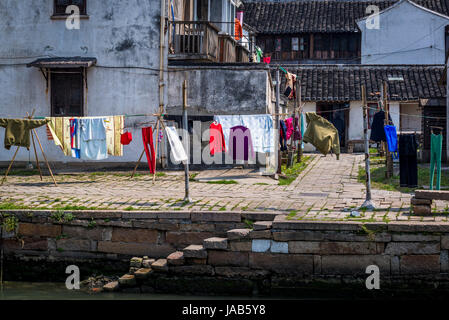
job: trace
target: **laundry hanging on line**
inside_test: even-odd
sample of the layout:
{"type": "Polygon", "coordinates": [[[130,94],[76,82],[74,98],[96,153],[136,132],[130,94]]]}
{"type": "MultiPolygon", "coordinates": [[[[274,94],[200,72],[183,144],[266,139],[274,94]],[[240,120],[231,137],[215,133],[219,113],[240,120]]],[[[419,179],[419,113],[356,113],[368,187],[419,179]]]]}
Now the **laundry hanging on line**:
{"type": "Polygon", "coordinates": [[[400,186],[413,188],[417,187],[418,181],[417,158],[417,151],[418,145],[415,134],[400,134],[399,137],[399,154],[400,176],[400,186]]]}
{"type": "Polygon", "coordinates": [[[229,145],[229,152],[232,156],[234,160],[241,160],[246,161],[255,159],[255,154],[253,146],[251,131],[249,128],[239,125],[231,128],[230,132],[229,145]]]}
{"type": "Polygon", "coordinates": [[[48,127],[54,141],[55,145],[60,146],[65,156],[72,156],[70,125],[70,120],[94,119],[97,118],[104,119],[106,134],[107,154],[114,156],[123,156],[123,146],[121,143],[121,137],[124,127],[124,118],[123,114],[118,116],[92,117],[53,117],[45,118],[49,120],[48,127]]]}
{"type": "MultiPolygon", "coordinates": [[[[375,114],[372,121],[371,128],[370,140],[377,142],[386,141],[386,137],[384,127],[385,116],[385,112],[381,110],[375,114]]],[[[389,120],[391,124],[392,122],[390,115],[389,114],[389,120]]]]}
{"type": "Polygon", "coordinates": [[[156,158],[154,146],[153,141],[153,132],[152,127],[145,127],[141,129],[142,134],[142,138],[144,146],[144,150],[146,155],[147,161],[149,168],[150,173],[153,174],[155,173],[156,162],[156,158]]]}
{"type": "Polygon", "coordinates": [[[268,114],[258,114],[254,115],[215,115],[214,120],[221,124],[225,140],[225,144],[229,146],[230,144],[230,128],[237,126],[242,126],[251,130],[253,148],[254,152],[265,153],[269,153],[274,152],[275,148],[274,139],[274,129],[272,116],[268,114]]]}
{"type": "Polygon", "coordinates": [[[396,126],[386,125],[384,127],[387,144],[389,152],[393,152],[393,157],[394,159],[398,159],[398,152],[397,154],[398,148],[396,126]]]}
{"type": "Polygon", "coordinates": [[[313,112],[307,112],[306,115],[307,125],[307,129],[303,137],[303,142],[310,143],[315,146],[317,150],[326,155],[332,151],[337,156],[337,160],[339,159],[340,151],[340,145],[338,131],[333,124],[329,122],[329,121],[313,112]]]}
{"type": "Polygon", "coordinates": [[[179,161],[183,162],[188,160],[188,158],[185,150],[179,138],[179,136],[175,127],[165,127],[167,135],[168,140],[170,145],[173,156],[175,161],[179,161]]]}
{"type": "Polygon", "coordinates": [[[431,135],[430,168],[430,190],[433,190],[434,174],[435,168],[437,177],[436,181],[435,190],[440,190],[441,172],[441,161],[442,151],[443,135],[441,134],[437,135],[433,133],[431,135]]]}
{"type": "Polygon", "coordinates": [[[80,140],[79,149],[80,159],[85,160],[103,160],[108,158],[108,151],[105,120],[104,118],[83,118],[79,120],[80,134],[80,140]]]}
{"type": "Polygon", "coordinates": [[[29,150],[30,146],[30,130],[40,127],[46,124],[49,120],[42,120],[20,119],[12,119],[0,118],[0,127],[4,127],[6,129],[5,133],[4,144],[5,149],[9,150],[13,146],[24,147],[29,150]]]}
{"type": "Polygon", "coordinates": [[[209,128],[210,136],[209,142],[210,150],[210,154],[213,155],[217,153],[226,152],[226,145],[222,127],[218,122],[214,121],[215,122],[212,122],[209,128]]]}
{"type": "Polygon", "coordinates": [[[285,75],[286,79],[286,85],[285,89],[284,94],[288,99],[296,99],[296,86],[297,76],[289,72],[288,71],[285,75]]]}
{"type": "Polygon", "coordinates": [[[287,149],[287,137],[286,139],[287,133],[287,127],[284,121],[282,120],[279,121],[280,125],[279,138],[280,146],[280,150],[282,151],[286,151],[287,149]]]}

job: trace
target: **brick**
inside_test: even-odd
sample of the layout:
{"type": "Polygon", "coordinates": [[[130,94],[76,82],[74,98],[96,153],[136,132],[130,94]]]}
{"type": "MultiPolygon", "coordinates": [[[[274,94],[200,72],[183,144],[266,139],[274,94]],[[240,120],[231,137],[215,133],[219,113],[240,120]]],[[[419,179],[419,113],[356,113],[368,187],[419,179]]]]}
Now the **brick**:
{"type": "Polygon", "coordinates": [[[203,246],[201,245],[191,245],[183,249],[184,257],[187,258],[207,258],[207,252],[203,246]]]}
{"type": "Polygon", "coordinates": [[[367,235],[362,235],[356,234],[352,232],[330,231],[313,231],[299,230],[297,231],[289,231],[273,232],[273,239],[277,241],[342,241],[347,241],[368,242],[372,241],[381,242],[387,242],[391,241],[391,235],[387,233],[375,233],[373,239],[367,235]]]}
{"type": "Polygon", "coordinates": [[[214,224],[206,223],[188,223],[184,224],[179,224],[179,231],[183,231],[184,232],[188,231],[191,232],[191,231],[198,232],[211,232],[215,231],[215,226],[214,224]]]}
{"type": "Polygon", "coordinates": [[[273,253],[288,253],[288,242],[279,242],[271,240],[271,244],[270,251],[273,253]]]}
{"type": "Polygon", "coordinates": [[[252,249],[252,242],[250,241],[231,241],[230,244],[230,249],[231,251],[235,251],[250,252],[252,249]]]}
{"type": "Polygon", "coordinates": [[[251,231],[251,229],[233,229],[228,231],[227,232],[227,236],[228,240],[238,240],[249,239],[249,235],[251,231]]]}
{"type": "Polygon", "coordinates": [[[122,218],[125,219],[157,219],[158,217],[158,212],[123,212],[122,214],[122,218]]]}
{"type": "Polygon", "coordinates": [[[440,255],[403,255],[400,259],[400,269],[402,274],[436,274],[440,273],[440,255]]]}
{"type": "Polygon", "coordinates": [[[179,224],[177,223],[163,223],[152,221],[133,221],[132,224],[134,228],[138,228],[155,230],[168,231],[178,231],[179,229],[179,224]]]}
{"type": "Polygon", "coordinates": [[[441,249],[449,249],[449,236],[445,235],[443,236],[441,236],[441,249]]]}
{"type": "Polygon", "coordinates": [[[64,225],[62,229],[62,233],[71,238],[94,240],[100,241],[101,240],[110,240],[111,238],[108,239],[108,235],[112,230],[112,228],[98,228],[100,227],[92,228],[87,228],[76,226],[70,226],[64,225]]]}
{"type": "Polygon", "coordinates": [[[351,274],[365,274],[366,268],[370,265],[375,265],[379,267],[381,275],[390,275],[390,257],[386,255],[325,255],[321,257],[322,266],[322,274],[328,275],[351,274]]]}
{"type": "Polygon", "coordinates": [[[236,212],[225,212],[219,211],[215,212],[211,211],[213,212],[192,212],[191,215],[191,219],[193,222],[200,221],[223,222],[241,222],[241,217],[240,213],[236,212]]]}
{"type": "Polygon", "coordinates": [[[224,233],[224,236],[226,236],[227,231],[234,229],[244,229],[248,226],[244,223],[237,223],[217,222],[219,223],[215,223],[215,232],[220,232],[224,233]]]}
{"type": "Polygon", "coordinates": [[[412,197],[411,200],[411,204],[414,205],[430,205],[432,204],[432,200],[430,199],[419,199],[415,197],[412,197]]]}
{"type": "Polygon", "coordinates": [[[362,230],[360,222],[350,221],[317,221],[287,220],[285,215],[279,215],[274,218],[272,229],[287,230],[321,230],[350,231],[360,231],[362,230]]]}
{"type": "Polygon", "coordinates": [[[220,251],[210,250],[208,253],[208,264],[215,266],[237,266],[248,267],[248,253],[244,252],[224,251],[220,251]]]}
{"type": "Polygon", "coordinates": [[[273,228],[272,227],[272,222],[270,221],[258,221],[253,224],[253,229],[257,231],[261,230],[265,230],[273,228]]]}
{"type": "Polygon", "coordinates": [[[400,255],[421,254],[439,254],[440,250],[440,246],[439,242],[435,243],[424,242],[392,242],[387,244],[385,251],[386,254],[395,255],[400,255]]]}
{"type": "Polygon", "coordinates": [[[392,237],[392,241],[395,242],[431,242],[440,241],[440,236],[434,235],[413,234],[393,234],[392,237]]]}
{"type": "Polygon", "coordinates": [[[98,241],[98,251],[100,252],[121,254],[131,256],[137,255],[138,256],[142,256],[146,255],[154,257],[165,257],[169,254],[175,250],[171,245],[165,244],[159,245],[157,244],[139,243],[111,242],[112,241],[98,241]]]}
{"type": "Polygon", "coordinates": [[[209,249],[214,249],[218,250],[223,249],[221,250],[226,250],[228,246],[228,243],[227,238],[211,237],[213,238],[208,238],[203,241],[203,244],[204,248],[209,249]]]}
{"type": "Polygon", "coordinates": [[[171,253],[167,258],[167,263],[170,265],[180,265],[184,264],[184,256],[183,252],[179,251],[178,251],[171,253]]]}
{"type": "Polygon", "coordinates": [[[131,229],[133,230],[122,228],[114,228],[112,234],[112,241],[123,242],[138,242],[153,243],[157,243],[158,235],[157,230],[137,229],[131,229]]]}
{"type": "Polygon", "coordinates": [[[442,250],[440,253],[440,264],[441,272],[443,273],[447,273],[449,270],[449,254],[448,250],[442,250]]]}
{"type": "Polygon", "coordinates": [[[147,279],[150,275],[152,271],[152,269],[150,268],[141,268],[136,271],[135,270],[134,276],[135,274],[136,279],[141,280],[147,279]]]}
{"type": "Polygon", "coordinates": [[[306,241],[289,241],[288,244],[289,253],[313,254],[316,253],[316,254],[320,253],[320,242],[306,241]]]}
{"type": "Polygon", "coordinates": [[[271,240],[266,240],[260,239],[262,240],[257,239],[253,239],[255,240],[252,240],[252,252],[266,252],[270,250],[271,244],[271,240]]]}
{"type": "Polygon", "coordinates": [[[118,281],[120,286],[127,287],[135,286],[136,284],[136,280],[134,275],[127,274],[120,277],[118,281]]]}
{"type": "Polygon", "coordinates": [[[23,223],[19,223],[18,232],[19,235],[23,236],[48,237],[55,238],[61,235],[62,229],[61,225],[43,224],[23,223]]]}
{"type": "Polygon", "coordinates": [[[185,260],[185,264],[188,265],[203,265],[207,264],[207,258],[186,258],[185,260]]]}
{"type": "Polygon", "coordinates": [[[210,275],[210,276],[214,274],[214,270],[212,266],[206,265],[189,265],[185,266],[172,266],[168,269],[172,272],[176,274],[187,275],[210,275]]]}
{"type": "Polygon", "coordinates": [[[398,256],[392,256],[391,259],[391,273],[392,275],[396,275],[400,274],[400,257],[398,256]]]}
{"type": "Polygon", "coordinates": [[[313,265],[314,263],[312,255],[281,254],[265,253],[249,253],[249,268],[268,270],[280,274],[313,274],[313,265]]]}
{"type": "Polygon", "coordinates": [[[24,250],[34,250],[45,251],[50,248],[49,247],[49,243],[47,239],[33,238],[23,238],[22,241],[15,239],[4,239],[3,242],[3,249],[7,252],[12,252],[24,250]]]}
{"type": "Polygon", "coordinates": [[[448,191],[438,190],[415,190],[415,197],[419,199],[428,199],[433,200],[431,199],[438,200],[449,200],[449,193],[448,191]]]}
{"type": "Polygon", "coordinates": [[[431,207],[430,205],[414,205],[413,207],[413,211],[415,215],[430,215],[432,214],[431,207]]]}
{"type": "Polygon", "coordinates": [[[377,254],[377,249],[376,244],[372,242],[320,242],[320,253],[323,254],[377,254]]]}
{"type": "Polygon", "coordinates": [[[319,255],[314,255],[313,258],[313,266],[314,274],[321,274],[321,256],[319,255]]]}
{"type": "Polygon", "coordinates": [[[217,266],[216,268],[215,266],[215,275],[220,276],[231,278],[245,278],[254,279],[267,278],[270,273],[269,271],[265,270],[255,270],[245,267],[221,267],[217,266]]]}
{"type": "Polygon", "coordinates": [[[57,248],[69,251],[90,251],[91,249],[91,245],[90,240],[86,240],[68,239],[61,239],[56,241],[56,246],[57,248]]]}
{"type": "Polygon", "coordinates": [[[191,219],[191,215],[190,212],[186,211],[173,211],[169,212],[165,211],[164,212],[159,211],[157,214],[158,219],[176,219],[189,220],[191,219]]]}
{"type": "Polygon", "coordinates": [[[254,229],[249,235],[251,239],[270,239],[272,238],[272,234],[271,230],[254,231],[254,229]]]}
{"type": "Polygon", "coordinates": [[[241,212],[241,215],[243,219],[246,219],[254,221],[273,221],[276,216],[280,214],[277,212],[248,212],[244,211],[246,212],[241,212]]]}
{"type": "Polygon", "coordinates": [[[168,271],[167,259],[157,259],[150,267],[156,271],[164,272],[168,271]]]}
{"type": "Polygon", "coordinates": [[[166,233],[166,242],[169,243],[176,245],[186,245],[195,244],[202,245],[203,241],[208,238],[216,236],[215,235],[215,234],[211,232],[172,232],[170,231],[166,233]]]}

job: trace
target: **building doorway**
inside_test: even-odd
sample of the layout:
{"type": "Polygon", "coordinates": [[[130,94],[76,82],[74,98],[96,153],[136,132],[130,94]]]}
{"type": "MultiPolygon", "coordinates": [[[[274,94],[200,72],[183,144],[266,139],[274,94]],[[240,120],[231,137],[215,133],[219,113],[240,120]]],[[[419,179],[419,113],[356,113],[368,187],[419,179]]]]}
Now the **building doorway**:
{"type": "Polygon", "coordinates": [[[338,131],[340,140],[340,148],[346,148],[347,144],[348,131],[349,117],[349,103],[323,103],[319,102],[321,103],[317,103],[317,114],[321,116],[330,122],[335,126],[338,131]]]}

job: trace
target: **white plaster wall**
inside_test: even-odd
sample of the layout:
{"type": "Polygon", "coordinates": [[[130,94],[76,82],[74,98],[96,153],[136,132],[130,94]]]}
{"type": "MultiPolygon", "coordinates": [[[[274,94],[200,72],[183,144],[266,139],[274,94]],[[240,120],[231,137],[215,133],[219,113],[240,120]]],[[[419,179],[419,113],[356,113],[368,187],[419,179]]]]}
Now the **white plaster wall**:
{"type": "MultiPolygon", "coordinates": [[[[53,1],[43,0],[24,1],[8,0],[0,0],[0,85],[0,94],[2,98],[0,106],[0,117],[21,117],[36,108],[35,116],[50,116],[50,95],[45,93],[45,79],[37,68],[28,68],[24,65],[40,57],[63,56],[96,57],[98,66],[88,69],[88,78],[87,105],[85,99],[85,114],[94,116],[103,115],[154,113],[157,109],[159,100],[157,71],[125,68],[130,66],[159,69],[159,37],[160,1],[136,0],[112,0],[108,1],[94,0],[87,1],[87,12],[89,19],[81,21],[80,30],[68,30],[65,26],[65,20],[54,20],[50,18],[53,13],[53,1]]],[[[133,142],[128,146],[124,146],[124,157],[111,157],[106,161],[136,161],[143,148],[141,139],[140,128],[129,129],[133,134],[133,142]]],[[[65,157],[52,141],[47,141],[45,127],[37,129],[40,139],[50,161],[81,162],[81,160],[65,157]]],[[[15,146],[9,151],[3,148],[4,129],[0,128],[0,161],[9,161],[15,151],[15,146]]],[[[138,127],[140,123],[153,118],[126,118],[125,126],[138,127]]],[[[28,161],[29,152],[21,148],[17,156],[17,161],[28,161]]]]}
{"type": "Polygon", "coordinates": [[[419,103],[405,103],[400,105],[400,110],[401,116],[400,114],[401,123],[400,127],[402,131],[421,131],[422,123],[421,121],[422,111],[419,107],[419,103]]]}
{"type": "Polygon", "coordinates": [[[350,101],[349,120],[349,124],[348,133],[349,139],[347,140],[359,140],[364,138],[363,135],[363,115],[362,102],[360,101],[352,101],[351,103],[350,101]]]}
{"type": "Polygon", "coordinates": [[[366,26],[366,20],[359,20],[358,25],[362,32],[362,37],[361,52],[362,56],[361,63],[364,64],[445,64],[445,42],[444,38],[445,26],[449,24],[449,19],[443,16],[437,15],[417,7],[406,1],[404,1],[395,7],[385,11],[379,15],[379,29],[368,29],[366,26]]]}

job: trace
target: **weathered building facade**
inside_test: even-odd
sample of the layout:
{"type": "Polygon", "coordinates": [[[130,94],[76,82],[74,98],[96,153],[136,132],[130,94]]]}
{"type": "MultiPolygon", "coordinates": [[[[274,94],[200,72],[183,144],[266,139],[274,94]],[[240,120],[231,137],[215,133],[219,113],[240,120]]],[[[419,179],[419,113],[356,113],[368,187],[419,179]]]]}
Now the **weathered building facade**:
{"type": "MultiPolygon", "coordinates": [[[[0,2],[0,78],[2,98],[0,117],[9,118],[22,118],[34,110],[37,117],[60,116],[96,116],[125,115],[125,129],[133,134],[134,140],[130,145],[124,147],[124,157],[109,157],[106,162],[121,163],[136,162],[142,149],[141,127],[155,125],[156,119],[155,115],[162,106],[166,115],[181,116],[182,81],[187,78],[189,91],[188,98],[193,116],[236,113],[266,113],[271,102],[271,81],[268,68],[249,63],[250,38],[246,37],[237,39],[234,25],[239,2],[227,0],[199,0],[157,1],[141,0],[119,1],[81,0],[75,1],[43,0],[33,1],[32,5],[10,0],[0,2]],[[75,11],[66,11],[69,5],[77,5],[79,9],[79,29],[71,16],[75,11]],[[201,67],[202,63],[213,65],[212,69],[201,67]]],[[[84,166],[90,164],[78,159],[64,156],[59,148],[46,139],[46,127],[40,127],[37,131],[50,162],[75,163],[84,166]]],[[[0,162],[8,164],[16,149],[7,150],[2,147],[0,153],[0,162]]],[[[30,152],[21,147],[15,161],[26,162],[30,157],[30,152]]],[[[160,149],[163,157],[169,151],[164,139],[160,149]]]]}

